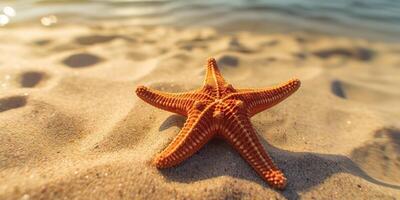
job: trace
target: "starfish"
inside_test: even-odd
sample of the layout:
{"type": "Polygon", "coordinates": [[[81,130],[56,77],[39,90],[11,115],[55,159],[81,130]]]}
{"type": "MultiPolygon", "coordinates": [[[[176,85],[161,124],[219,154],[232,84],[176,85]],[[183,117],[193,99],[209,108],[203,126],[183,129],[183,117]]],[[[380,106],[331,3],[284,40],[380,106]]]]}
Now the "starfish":
{"type": "Polygon", "coordinates": [[[206,75],[203,87],[193,91],[181,93],[168,93],[159,91],[142,86],[138,86],[136,90],[136,95],[146,102],[158,108],[178,114],[186,116],[187,120],[181,130],[172,142],[160,153],[153,159],[153,163],[158,169],[176,166],[188,158],[196,152],[210,140],[214,137],[222,138],[228,142],[271,187],[279,189],[284,189],[286,185],[286,179],[283,173],[273,162],[268,153],[264,150],[250,121],[250,117],[277,104],[295,92],[300,86],[300,81],[297,79],[292,79],[285,83],[278,86],[264,89],[234,89],[231,84],[227,84],[220,72],[217,66],[215,59],[211,58],[207,60],[206,71],[206,75]]]}

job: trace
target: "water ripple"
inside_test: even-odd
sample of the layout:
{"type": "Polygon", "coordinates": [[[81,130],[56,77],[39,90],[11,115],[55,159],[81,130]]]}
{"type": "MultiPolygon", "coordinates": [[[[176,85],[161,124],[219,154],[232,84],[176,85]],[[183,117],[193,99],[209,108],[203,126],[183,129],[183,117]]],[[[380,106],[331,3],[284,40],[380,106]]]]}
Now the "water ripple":
{"type": "MultiPolygon", "coordinates": [[[[63,21],[76,18],[88,20],[105,19],[132,19],[139,25],[150,25],[167,24],[179,26],[195,26],[210,25],[219,28],[229,26],[236,26],[241,27],[253,24],[265,24],[257,28],[262,31],[268,27],[281,27],[288,31],[310,31],[365,36],[369,35],[389,39],[397,40],[400,30],[400,1],[388,0],[340,0],[332,1],[310,0],[256,0],[252,1],[240,0],[195,0],[191,1],[177,0],[65,0],[61,1],[45,0],[11,1],[0,1],[0,9],[10,6],[16,10],[17,15],[9,18],[9,24],[27,21],[50,15],[56,15],[63,21]],[[242,24],[237,24],[238,20],[242,24]]],[[[254,29],[250,31],[260,31],[254,29]]]]}

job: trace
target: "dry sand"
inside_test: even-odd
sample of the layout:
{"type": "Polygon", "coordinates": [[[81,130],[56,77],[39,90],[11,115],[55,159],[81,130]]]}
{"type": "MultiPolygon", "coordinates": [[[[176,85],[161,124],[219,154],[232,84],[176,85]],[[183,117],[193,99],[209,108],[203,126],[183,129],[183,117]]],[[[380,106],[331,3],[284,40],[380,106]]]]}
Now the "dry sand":
{"type": "Polygon", "coordinates": [[[354,39],[303,34],[268,34],[264,35],[248,33],[222,34],[211,29],[183,30],[162,27],[142,28],[114,23],[92,26],[67,25],[47,28],[30,25],[1,29],[0,37],[0,199],[251,199],[395,199],[400,197],[400,46],[354,39]],[[299,91],[282,103],[253,117],[252,121],[265,147],[288,178],[288,187],[283,191],[273,190],[250,168],[233,149],[223,141],[213,140],[195,155],[178,167],[159,171],[149,163],[155,154],[165,148],[183,125],[185,118],[155,108],[138,99],[134,92],[137,85],[145,85],[171,92],[186,91],[200,86],[204,76],[204,63],[209,56],[216,57],[225,78],[236,87],[264,87],[283,82],[292,77],[299,77],[303,82],[299,91]]]}

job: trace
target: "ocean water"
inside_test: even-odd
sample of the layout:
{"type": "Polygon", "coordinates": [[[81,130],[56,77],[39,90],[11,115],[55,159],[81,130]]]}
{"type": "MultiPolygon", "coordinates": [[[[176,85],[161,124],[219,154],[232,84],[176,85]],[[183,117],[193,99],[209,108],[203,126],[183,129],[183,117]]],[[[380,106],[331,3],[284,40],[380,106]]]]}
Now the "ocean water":
{"type": "Polygon", "coordinates": [[[335,34],[383,40],[400,41],[400,0],[0,0],[0,29],[15,24],[28,22],[33,23],[40,23],[47,26],[58,23],[69,22],[78,23],[99,20],[128,20],[135,25],[169,25],[181,27],[191,26],[211,26],[224,31],[280,32],[302,31],[329,34],[335,34]]]}

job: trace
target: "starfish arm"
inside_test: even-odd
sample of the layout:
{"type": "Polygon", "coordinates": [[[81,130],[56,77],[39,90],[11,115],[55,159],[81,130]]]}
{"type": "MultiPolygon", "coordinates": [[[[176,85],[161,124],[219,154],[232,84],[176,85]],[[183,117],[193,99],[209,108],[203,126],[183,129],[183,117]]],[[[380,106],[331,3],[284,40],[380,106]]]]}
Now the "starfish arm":
{"type": "Polygon", "coordinates": [[[244,101],[247,106],[248,104],[248,112],[250,117],[277,104],[285,99],[292,94],[299,88],[301,84],[300,80],[296,79],[293,79],[289,81],[276,87],[265,89],[246,89],[238,90],[238,92],[231,95],[231,98],[240,100],[244,101]]]}
{"type": "Polygon", "coordinates": [[[223,88],[226,84],[226,83],[221,73],[218,68],[216,61],[214,58],[209,58],[207,62],[206,69],[206,76],[204,82],[204,86],[207,87],[212,86],[215,88],[217,97],[222,93],[223,88]]]}
{"type": "Polygon", "coordinates": [[[165,110],[185,116],[187,116],[187,112],[190,108],[196,101],[209,99],[204,93],[204,95],[200,93],[194,92],[180,93],[171,93],[163,92],[148,88],[144,86],[139,86],[136,90],[136,95],[146,102],[158,108],[165,110]]]}
{"type": "Polygon", "coordinates": [[[229,109],[223,111],[225,119],[221,129],[221,135],[230,143],[251,166],[269,185],[275,188],[282,189],[286,186],[286,179],[284,175],[276,166],[268,154],[264,149],[259,140],[254,129],[253,129],[247,113],[243,107],[243,101],[238,100],[232,104],[229,109]]]}
{"type": "Polygon", "coordinates": [[[209,109],[202,112],[197,109],[192,109],[189,114],[189,116],[183,127],[179,133],[171,143],[159,154],[155,158],[153,162],[157,168],[166,168],[171,167],[177,165],[192,155],[196,152],[210,140],[213,136],[212,126],[210,126],[212,117],[209,109]]]}

